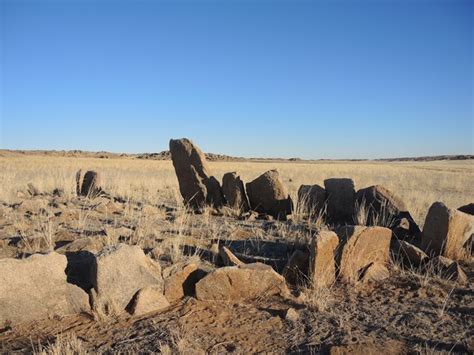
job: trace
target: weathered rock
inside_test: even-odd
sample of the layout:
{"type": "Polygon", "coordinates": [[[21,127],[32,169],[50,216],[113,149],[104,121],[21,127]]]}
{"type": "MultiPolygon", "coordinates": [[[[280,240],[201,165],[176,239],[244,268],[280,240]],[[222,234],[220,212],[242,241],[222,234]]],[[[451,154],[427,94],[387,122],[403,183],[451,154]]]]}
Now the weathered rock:
{"type": "Polygon", "coordinates": [[[410,267],[417,267],[428,261],[429,258],[427,254],[417,247],[405,241],[398,241],[395,237],[392,243],[392,250],[394,254],[395,258],[399,259],[405,266],[410,267]]]}
{"type": "Polygon", "coordinates": [[[425,267],[430,271],[444,279],[457,282],[463,284],[468,282],[468,278],[461,266],[457,262],[445,257],[441,256],[437,256],[430,260],[430,263],[425,267]]]}
{"type": "Polygon", "coordinates": [[[385,265],[375,262],[377,263],[371,263],[360,271],[358,281],[362,283],[372,282],[376,282],[381,281],[387,279],[390,275],[389,271],[385,265]]]}
{"type": "Polygon", "coordinates": [[[425,221],[422,239],[422,249],[429,255],[441,255],[455,260],[464,256],[466,252],[464,248],[465,244],[474,233],[474,217],[458,210],[449,208],[441,202],[436,202],[430,207],[425,221]]]}
{"type": "Polygon", "coordinates": [[[307,252],[300,250],[295,250],[289,259],[283,270],[282,274],[288,283],[294,285],[298,285],[303,283],[307,279],[309,262],[309,255],[307,252]]]}
{"type": "Polygon", "coordinates": [[[383,225],[387,227],[391,227],[400,212],[407,211],[406,205],[399,197],[383,186],[379,185],[375,185],[359,190],[356,195],[356,203],[359,208],[365,208],[367,216],[367,225],[383,225]]]}
{"type": "Polygon", "coordinates": [[[474,215],[474,203],[470,203],[470,204],[465,205],[458,208],[459,211],[472,215],[474,215]]]}
{"type": "Polygon", "coordinates": [[[36,254],[22,260],[14,259],[0,259],[0,327],[7,323],[14,323],[25,322],[55,316],[62,316],[90,311],[88,296],[86,292],[74,285],[67,283],[65,270],[68,261],[65,256],[53,252],[45,255],[36,254]]]}
{"type": "Polygon", "coordinates": [[[335,232],[328,231],[319,231],[312,239],[310,250],[310,265],[309,269],[310,279],[313,285],[319,287],[329,286],[333,284],[336,276],[335,255],[336,249],[339,243],[339,239],[335,232]]]}
{"type": "Polygon", "coordinates": [[[271,215],[276,219],[280,219],[285,220],[287,215],[292,213],[293,207],[292,201],[281,179],[277,170],[271,170],[263,174],[251,182],[246,184],[246,188],[251,208],[257,212],[271,215]]]}
{"type": "Polygon", "coordinates": [[[222,190],[228,206],[236,210],[239,210],[244,213],[250,210],[248,199],[245,190],[243,182],[235,172],[231,172],[227,173],[223,176],[222,186],[222,190]]]}
{"type": "Polygon", "coordinates": [[[170,304],[164,295],[160,287],[152,286],[146,286],[138,291],[134,296],[127,310],[133,315],[137,316],[149,313],[163,310],[170,306],[170,304]]]}
{"type": "Polygon", "coordinates": [[[199,269],[199,265],[196,263],[178,263],[164,270],[163,275],[165,280],[164,283],[164,294],[168,301],[172,303],[186,296],[193,296],[195,293],[195,285],[203,276],[199,269]]]}
{"type": "Polygon", "coordinates": [[[273,270],[270,266],[258,262],[253,264],[247,264],[236,266],[219,268],[206,276],[196,284],[196,296],[198,300],[211,300],[220,301],[237,302],[259,298],[279,294],[286,295],[288,292],[284,278],[273,270]]]}
{"type": "Polygon", "coordinates": [[[100,180],[100,176],[97,172],[90,170],[85,172],[85,174],[82,174],[82,170],[78,170],[76,174],[76,191],[79,196],[90,197],[92,198],[98,196],[102,191],[100,186],[101,182],[100,180]]]}
{"type": "Polygon", "coordinates": [[[400,212],[390,228],[391,228],[395,236],[400,240],[406,240],[410,242],[415,242],[419,243],[421,239],[421,231],[419,227],[416,223],[411,216],[409,212],[405,211],[406,212],[400,212]]]}
{"type": "Polygon", "coordinates": [[[180,191],[185,203],[193,209],[198,210],[206,205],[210,205],[218,208],[224,204],[224,199],[220,185],[216,178],[212,176],[206,162],[205,156],[200,149],[189,140],[185,138],[170,141],[169,145],[173,164],[178,180],[180,191]]]}
{"type": "Polygon", "coordinates": [[[142,249],[136,246],[129,246],[125,244],[118,244],[117,246],[107,247],[96,255],[92,267],[93,302],[96,309],[102,309],[106,312],[111,310],[119,312],[123,311],[137,291],[147,286],[155,286],[162,290],[163,288],[163,281],[159,264],[155,262],[145,255],[142,249]]]}
{"type": "Polygon", "coordinates": [[[223,246],[222,245],[219,249],[219,255],[221,259],[224,266],[235,266],[243,264],[227,247],[223,246]]]}
{"type": "Polygon", "coordinates": [[[392,235],[392,231],[388,228],[380,227],[346,226],[338,229],[337,233],[340,241],[336,256],[336,262],[340,278],[344,281],[352,283],[358,281],[362,273],[370,264],[375,263],[382,265],[387,265],[390,259],[390,247],[392,235]]]}
{"type": "Polygon", "coordinates": [[[327,195],[327,215],[328,219],[331,223],[344,224],[351,224],[354,216],[355,194],[354,180],[346,178],[332,178],[324,181],[324,183],[327,195]]]}
{"type": "Polygon", "coordinates": [[[289,321],[294,322],[298,321],[298,320],[300,316],[299,312],[294,308],[290,307],[292,308],[287,309],[285,313],[285,319],[289,321]]]}
{"type": "Polygon", "coordinates": [[[298,208],[299,212],[306,214],[312,217],[318,217],[324,212],[326,200],[326,190],[318,185],[301,185],[298,191],[298,208]]]}

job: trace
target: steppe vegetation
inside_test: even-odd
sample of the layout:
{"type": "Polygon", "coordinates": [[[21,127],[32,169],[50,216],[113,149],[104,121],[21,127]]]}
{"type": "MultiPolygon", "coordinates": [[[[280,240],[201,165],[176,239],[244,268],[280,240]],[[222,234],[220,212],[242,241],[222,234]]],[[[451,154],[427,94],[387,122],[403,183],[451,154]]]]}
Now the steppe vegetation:
{"type": "MultiPolygon", "coordinates": [[[[18,324],[0,324],[0,351],[35,352],[45,354],[103,352],[220,353],[228,352],[313,353],[400,353],[473,352],[473,259],[468,253],[458,260],[467,279],[445,277],[444,270],[433,263],[407,264],[402,255],[392,255],[389,268],[390,277],[379,277],[377,269],[372,281],[360,283],[332,283],[323,287],[317,286],[308,274],[292,267],[299,264],[298,255],[304,259],[315,233],[337,229],[320,215],[310,219],[301,206],[297,206],[287,222],[270,218],[244,218],[238,211],[227,209],[217,212],[209,206],[195,214],[183,203],[172,162],[168,160],[148,160],[123,157],[104,159],[20,155],[9,152],[0,156],[0,258],[24,258],[35,253],[57,252],[68,256],[68,263],[78,261],[70,255],[87,252],[100,256],[101,249],[121,244],[137,246],[160,265],[164,280],[165,306],[158,310],[134,315],[124,314],[113,304],[94,308],[88,314],[56,317],[18,324]],[[259,269],[263,282],[280,283],[280,273],[287,279],[290,287],[239,302],[205,300],[192,294],[175,295],[166,282],[201,271],[207,273],[240,262],[250,264],[258,262],[270,265],[279,273],[270,274],[268,269],[259,269]],[[79,169],[99,171],[105,196],[86,198],[76,196],[76,173],[79,169]],[[231,251],[227,260],[223,254],[223,245],[231,251]],[[288,269],[288,261],[293,256],[296,263],[288,269]]],[[[270,170],[277,169],[296,206],[299,187],[303,184],[324,186],[324,179],[347,176],[354,181],[356,190],[374,185],[383,185],[402,199],[421,230],[430,207],[437,200],[454,209],[474,201],[474,165],[472,160],[423,162],[321,161],[213,161],[207,163],[214,177],[220,182],[225,173],[235,171],[245,183],[270,170]]],[[[68,273],[68,281],[84,289],[91,289],[80,275],[68,273]]],[[[359,208],[354,217],[356,221],[367,221],[367,212],[359,208]]]]}

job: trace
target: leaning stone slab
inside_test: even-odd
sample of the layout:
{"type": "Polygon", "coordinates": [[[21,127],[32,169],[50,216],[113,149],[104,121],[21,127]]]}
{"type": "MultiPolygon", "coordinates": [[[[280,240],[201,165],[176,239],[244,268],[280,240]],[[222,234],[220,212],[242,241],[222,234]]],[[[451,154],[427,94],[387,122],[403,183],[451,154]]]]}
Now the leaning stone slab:
{"type": "Polygon", "coordinates": [[[0,328],[9,323],[26,322],[56,316],[63,316],[90,311],[89,298],[86,292],[74,285],[67,283],[65,270],[67,265],[66,256],[53,252],[45,255],[36,254],[24,259],[0,259],[0,328]]]}
{"type": "Polygon", "coordinates": [[[183,138],[184,139],[170,140],[169,146],[173,164],[178,180],[180,192],[184,200],[185,204],[196,210],[202,209],[206,204],[217,208],[222,206],[225,202],[220,184],[215,177],[211,175],[204,153],[195,145],[189,139],[183,138]]]}

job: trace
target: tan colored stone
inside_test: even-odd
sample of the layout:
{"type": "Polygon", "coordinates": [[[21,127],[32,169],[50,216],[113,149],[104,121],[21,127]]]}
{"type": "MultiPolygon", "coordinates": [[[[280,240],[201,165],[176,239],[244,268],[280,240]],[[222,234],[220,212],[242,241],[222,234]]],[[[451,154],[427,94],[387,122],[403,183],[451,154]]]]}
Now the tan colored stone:
{"type": "Polygon", "coordinates": [[[36,254],[22,260],[14,259],[0,259],[0,327],[9,322],[14,323],[24,322],[56,316],[62,316],[90,311],[88,294],[75,285],[67,283],[65,270],[67,265],[67,257],[54,252],[44,255],[36,254]]]}
{"type": "Polygon", "coordinates": [[[350,282],[357,282],[363,269],[367,267],[372,263],[377,263],[381,265],[387,265],[390,259],[390,247],[392,235],[392,231],[388,228],[380,227],[348,226],[340,228],[337,232],[340,242],[337,253],[336,262],[338,266],[339,276],[343,281],[350,282]]]}
{"type": "Polygon", "coordinates": [[[463,257],[467,251],[464,248],[465,244],[474,233],[474,217],[458,210],[449,208],[441,202],[435,202],[430,208],[425,220],[422,238],[422,249],[429,255],[441,255],[455,260],[463,257]]]}
{"type": "Polygon", "coordinates": [[[390,273],[386,266],[377,262],[370,264],[361,271],[359,272],[358,281],[364,283],[371,282],[375,282],[382,281],[390,277],[390,273]]]}
{"type": "Polygon", "coordinates": [[[227,247],[223,246],[222,245],[219,249],[219,254],[224,265],[225,266],[235,266],[243,264],[227,247]]]}
{"type": "Polygon", "coordinates": [[[124,244],[119,244],[116,246],[106,247],[95,256],[92,266],[92,284],[94,289],[93,298],[94,306],[105,310],[112,309],[119,312],[124,310],[137,291],[147,286],[154,286],[158,287],[162,290],[163,286],[163,282],[160,265],[145,255],[142,249],[137,246],[131,246],[124,244]]]}
{"type": "Polygon", "coordinates": [[[199,265],[195,263],[184,264],[179,262],[164,270],[163,274],[164,278],[164,294],[168,301],[172,303],[186,296],[192,296],[195,292],[195,286],[199,279],[200,274],[198,269],[199,265]]]}
{"type": "Polygon", "coordinates": [[[141,289],[136,293],[131,302],[129,312],[133,315],[137,316],[153,312],[161,311],[167,308],[170,304],[164,295],[160,287],[152,286],[148,286],[141,289]]]}
{"type": "Polygon", "coordinates": [[[286,295],[288,291],[284,278],[273,270],[270,266],[259,263],[247,264],[237,266],[225,267],[220,268],[212,272],[199,281],[196,285],[196,296],[198,300],[209,300],[233,302],[245,301],[279,294],[286,295]]]}
{"type": "Polygon", "coordinates": [[[310,256],[309,269],[310,279],[314,287],[315,286],[329,286],[333,284],[336,276],[335,257],[336,249],[339,243],[339,239],[336,233],[328,231],[320,231],[313,237],[310,249],[310,256]]]}

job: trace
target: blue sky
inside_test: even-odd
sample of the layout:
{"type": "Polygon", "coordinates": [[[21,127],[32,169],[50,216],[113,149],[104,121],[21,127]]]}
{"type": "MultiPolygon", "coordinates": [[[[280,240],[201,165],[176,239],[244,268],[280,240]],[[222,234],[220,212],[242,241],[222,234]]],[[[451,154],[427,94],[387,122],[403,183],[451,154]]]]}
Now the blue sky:
{"type": "Polygon", "coordinates": [[[155,152],[167,149],[169,138],[190,137],[205,151],[240,156],[323,158],[368,158],[474,153],[473,104],[473,1],[439,0],[256,1],[143,1],[79,0],[47,1],[0,0],[1,82],[1,149],[76,149],[124,152],[155,152]]]}

